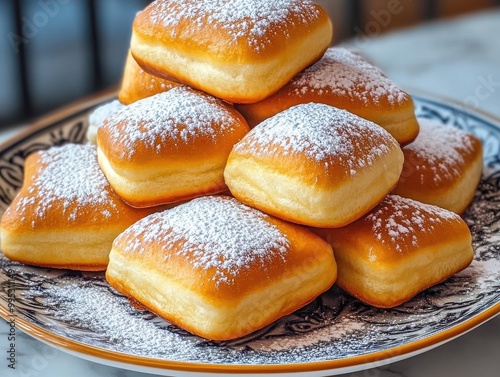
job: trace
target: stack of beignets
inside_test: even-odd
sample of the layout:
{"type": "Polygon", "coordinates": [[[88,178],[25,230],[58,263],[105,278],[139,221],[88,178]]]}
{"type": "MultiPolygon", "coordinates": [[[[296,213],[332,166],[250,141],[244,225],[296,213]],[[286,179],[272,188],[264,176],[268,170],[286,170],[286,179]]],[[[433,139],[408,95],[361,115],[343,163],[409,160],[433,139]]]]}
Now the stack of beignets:
{"type": "Polygon", "coordinates": [[[473,257],[470,231],[457,213],[401,196],[407,196],[461,212],[469,204],[481,174],[481,144],[476,138],[423,122],[421,138],[411,97],[391,82],[381,71],[356,54],[340,48],[329,48],[333,29],[326,12],[310,0],[156,0],[137,15],[118,99],[92,113],[87,146],[72,145],[34,154],[27,159],[25,184],[0,221],[2,247],[7,258],[40,266],[89,270],[107,269],[106,278],[112,287],[177,325],[199,336],[224,341],[248,334],[305,305],[335,284],[368,304],[381,307],[394,307],[466,267],[473,257]],[[171,203],[170,210],[161,210],[156,206],[171,203]]]}

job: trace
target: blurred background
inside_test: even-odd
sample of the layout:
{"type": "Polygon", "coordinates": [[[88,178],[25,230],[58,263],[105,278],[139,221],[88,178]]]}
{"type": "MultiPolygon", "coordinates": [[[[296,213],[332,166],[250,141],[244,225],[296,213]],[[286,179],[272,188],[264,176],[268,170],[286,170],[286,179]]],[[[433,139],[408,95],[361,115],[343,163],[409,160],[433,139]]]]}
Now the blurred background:
{"type": "MultiPolygon", "coordinates": [[[[105,89],[119,86],[125,56],[128,48],[132,22],[136,13],[151,1],[144,0],[0,0],[0,129],[28,121],[67,104],[105,89]]],[[[335,45],[350,39],[374,37],[401,28],[405,28],[424,22],[451,17],[499,6],[499,0],[349,0],[318,0],[329,12],[335,26],[335,45]]]]}

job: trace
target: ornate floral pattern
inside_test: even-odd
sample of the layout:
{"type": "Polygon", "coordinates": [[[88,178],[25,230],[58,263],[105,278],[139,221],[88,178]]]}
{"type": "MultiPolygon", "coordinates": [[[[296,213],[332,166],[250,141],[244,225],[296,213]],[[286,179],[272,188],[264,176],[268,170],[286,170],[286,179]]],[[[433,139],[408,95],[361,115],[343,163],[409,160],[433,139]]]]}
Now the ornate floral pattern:
{"type": "MultiPolygon", "coordinates": [[[[195,337],[140,308],[131,306],[128,300],[109,287],[102,273],[84,273],[34,268],[11,262],[0,254],[0,306],[7,307],[7,290],[14,285],[16,294],[16,315],[36,326],[75,342],[128,355],[147,357],[159,360],[202,364],[213,363],[222,365],[293,364],[346,359],[375,352],[382,352],[384,360],[397,356],[397,348],[453,328],[500,304],[500,125],[489,119],[452,105],[417,97],[415,101],[417,114],[422,117],[436,119],[477,135],[484,142],[484,174],[473,203],[464,216],[474,235],[473,240],[476,256],[470,267],[441,284],[429,289],[403,305],[393,309],[383,310],[366,306],[335,287],[304,308],[247,337],[229,342],[213,342],[195,337]]],[[[0,151],[0,212],[4,211],[22,184],[24,158],[33,151],[69,142],[84,142],[88,107],[75,114],[48,125],[0,151]]]]}

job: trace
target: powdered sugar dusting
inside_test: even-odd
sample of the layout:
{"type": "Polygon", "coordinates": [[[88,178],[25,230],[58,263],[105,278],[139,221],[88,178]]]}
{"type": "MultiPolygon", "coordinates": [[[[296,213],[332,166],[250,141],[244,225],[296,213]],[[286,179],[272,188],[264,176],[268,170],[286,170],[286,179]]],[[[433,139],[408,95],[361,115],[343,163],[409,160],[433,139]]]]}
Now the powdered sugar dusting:
{"type": "MultiPolygon", "coordinates": [[[[412,164],[410,168],[418,173],[432,172],[432,181],[437,185],[446,180],[454,180],[461,177],[466,167],[466,162],[463,155],[473,155],[475,147],[469,134],[455,127],[445,125],[436,121],[420,118],[420,132],[415,141],[403,148],[412,152],[416,158],[423,162],[422,164],[412,164]]],[[[407,165],[412,163],[412,161],[407,161],[407,165]]],[[[423,181],[424,177],[422,174],[421,178],[423,181]]]]}
{"type": "Polygon", "coordinates": [[[222,197],[207,197],[197,199],[169,210],[149,216],[134,225],[115,241],[128,253],[147,253],[148,245],[157,243],[164,244],[163,249],[165,253],[165,263],[167,263],[172,254],[181,255],[186,258],[194,269],[215,269],[213,279],[218,284],[232,284],[240,271],[257,262],[264,268],[268,262],[281,259],[284,263],[289,244],[288,238],[280,232],[278,228],[267,221],[268,216],[252,208],[245,206],[235,199],[222,197]],[[137,242],[129,242],[132,235],[136,238],[137,242]],[[174,244],[182,242],[182,247],[178,248],[174,244]]]}
{"type": "Polygon", "coordinates": [[[135,147],[137,143],[145,144],[152,157],[157,153],[161,153],[165,147],[166,140],[170,146],[173,139],[180,145],[188,145],[193,140],[200,136],[207,137],[214,141],[221,134],[229,133],[234,130],[236,121],[229,110],[222,106],[221,102],[217,99],[185,87],[176,87],[168,91],[138,101],[128,106],[107,119],[103,127],[108,134],[111,141],[124,145],[120,152],[120,157],[125,159],[133,157],[137,149],[135,147]],[[218,127],[217,132],[214,125],[218,127]]]}
{"type": "Polygon", "coordinates": [[[326,342],[334,343],[337,341],[344,340],[355,332],[363,329],[362,323],[357,323],[347,316],[345,315],[340,315],[334,320],[326,321],[321,328],[315,331],[311,332],[311,336],[307,337],[282,337],[279,341],[272,341],[268,343],[263,342],[260,350],[268,352],[275,351],[285,352],[291,350],[309,347],[314,349],[320,344],[326,342]]]}
{"type": "Polygon", "coordinates": [[[424,234],[433,232],[437,226],[441,225],[451,220],[460,220],[460,216],[454,213],[433,205],[425,204],[406,198],[401,197],[397,195],[390,195],[373,211],[365,217],[365,221],[372,224],[373,233],[377,235],[378,240],[384,243],[388,240],[383,236],[388,234],[392,243],[398,252],[403,252],[409,244],[414,247],[419,247],[419,238],[424,234]]]}
{"type": "Polygon", "coordinates": [[[310,0],[230,0],[158,0],[153,5],[154,9],[151,13],[150,21],[156,26],[164,27],[171,32],[173,39],[181,36],[185,31],[177,26],[186,19],[194,30],[201,31],[207,28],[225,30],[232,39],[231,43],[236,45],[241,38],[249,38],[248,45],[256,51],[272,46],[272,38],[263,38],[267,34],[272,36],[281,35],[288,38],[291,25],[290,19],[292,15],[298,18],[300,23],[306,25],[319,18],[319,11],[310,0]]]}
{"type": "Polygon", "coordinates": [[[100,127],[104,122],[106,118],[113,114],[122,109],[125,105],[121,104],[118,100],[114,100],[98,107],[90,114],[89,119],[89,123],[90,127],[100,127]]]}
{"type": "Polygon", "coordinates": [[[46,151],[40,151],[40,161],[45,166],[36,170],[31,178],[34,182],[28,189],[28,195],[20,198],[17,209],[20,213],[21,221],[31,221],[33,227],[39,222],[44,222],[47,215],[56,202],[62,202],[64,212],[58,215],[62,216],[69,222],[76,222],[80,214],[88,211],[88,206],[92,207],[94,211],[98,211],[106,218],[111,218],[116,207],[110,195],[110,187],[97,162],[96,147],[88,145],[69,144],[61,147],[53,147],[46,151]],[[23,217],[27,209],[36,206],[33,217],[23,217]]]}
{"type": "Polygon", "coordinates": [[[248,149],[257,156],[262,155],[278,155],[304,154],[308,158],[325,164],[327,170],[332,156],[340,160],[340,164],[347,167],[346,172],[351,175],[357,174],[358,170],[370,166],[390,149],[388,141],[389,134],[381,127],[348,112],[328,105],[309,103],[295,106],[267,119],[257,126],[235,146],[234,152],[241,153],[248,149]],[[360,151],[365,140],[370,140],[372,144],[371,151],[360,156],[360,151]]]}
{"type": "Polygon", "coordinates": [[[138,84],[139,84],[142,89],[147,92],[156,94],[160,92],[165,91],[169,89],[178,85],[178,84],[169,81],[164,79],[153,76],[145,72],[144,70],[140,69],[139,74],[141,78],[138,84]]]}
{"type": "Polygon", "coordinates": [[[113,100],[98,107],[90,114],[89,119],[89,125],[87,133],[87,138],[91,143],[95,144],[97,132],[98,128],[102,126],[106,118],[120,110],[125,106],[117,100],[113,100]]]}
{"type": "Polygon", "coordinates": [[[366,105],[379,103],[381,99],[387,99],[390,103],[395,105],[407,100],[409,96],[389,79],[384,74],[381,70],[367,61],[361,56],[341,47],[330,47],[321,60],[294,78],[289,84],[293,95],[306,95],[312,91],[319,94],[332,93],[340,97],[346,97],[352,99],[359,99],[366,105]]]}

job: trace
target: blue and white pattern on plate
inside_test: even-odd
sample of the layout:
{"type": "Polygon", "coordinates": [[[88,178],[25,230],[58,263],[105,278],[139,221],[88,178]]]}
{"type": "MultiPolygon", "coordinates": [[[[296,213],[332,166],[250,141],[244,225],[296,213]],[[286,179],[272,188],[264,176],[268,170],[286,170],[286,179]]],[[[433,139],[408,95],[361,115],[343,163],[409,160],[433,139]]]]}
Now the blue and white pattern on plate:
{"type": "MultiPolygon", "coordinates": [[[[487,117],[435,100],[415,97],[417,115],[437,120],[475,134],[482,140],[484,147],[484,174],[473,202],[464,216],[472,231],[475,258],[470,267],[441,284],[434,286],[398,308],[383,310],[367,306],[334,287],[306,307],[247,337],[230,342],[212,342],[190,335],[144,310],[131,306],[127,299],[110,288],[102,273],[86,273],[35,268],[11,262],[0,254],[0,306],[7,308],[7,290],[14,288],[16,297],[15,308],[17,317],[62,338],[100,349],[127,355],[176,362],[200,364],[253,366],[258,365],[292,365],[337,360],[344,360],[377,352],[384,354],[382,359],[400,356],[398,348],[432,337],[440,333],[457,327],[500,304],[500,125],[487,117]]],[[[33,151],[70,142],[81,143],[85,141],[86,123],[89,107],[83,109],[37,130],[0,151],[0,214],[4,211],[22,184],[24,158],[33,151]]]]}

